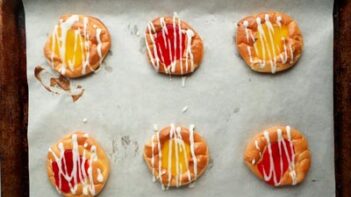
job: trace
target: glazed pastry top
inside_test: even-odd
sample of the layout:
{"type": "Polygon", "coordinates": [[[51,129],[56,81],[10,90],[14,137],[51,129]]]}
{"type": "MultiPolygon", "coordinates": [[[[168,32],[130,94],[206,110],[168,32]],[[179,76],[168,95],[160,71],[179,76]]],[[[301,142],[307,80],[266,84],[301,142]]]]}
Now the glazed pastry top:
{"type": "Polygon", "coordinates": [[[52,66],[63,75],[70,77],[77,77],[85,75],[95,70],[102,62],[110,47],[111,41],[109,33],[106,27],[102,23],[102,22],[95,18],[90,16],[72,15],[68,15],[60,18],[59,22],[55,27],[46,44],[44,50],[45,55],[52,66]]]}
{"type": "Polygon", "coordinates": [[[76,132],[67,136],[58,143],[49,148],[48,157],[48,172],[50,180],[55,186],[58,192],[62,193],[65,196],[77,196],[81,195],[88,196],[95,196],[102,188],[108,177],[109,169],[108,161],[105,154],[98,144],[86,134],[82,132],[76,132]]]}
{"type": "Polygon", "coordinates": [[[175,12],[173,17],[168,16],[164,17],[160,17],[147,24],[147,28],[145,34],[145,38],[148,58],[156,71],[171,74],[181,75],[191,73],[198,67],[202,57],[203,48],[201,39],[194,29],[189,26],[188,24],[181,20],[175,12]]]}
{"type": "Polygon", "coordinates": [[[239,52],[245,60],[254,70],[262,72],[269,72],[273,73],[287,69],[293,65],[301,55],[303,44],[302,35],[295,20],[285,14],[277,12],[264,12],[254,16],[249,16],[239,21],[237,31],[236,43],[239,49],[239,52]],[[256,64],[258,68],[255,68],[256,64]]]}
{"type": "Polygon", "coordinates": [[[307,142],[303,136],[295,129],[294,129],[289,126],[284,127],[276,127],[270,128],[257,135],[251,143],[247,147],[244,158],[245,162],[250,168],[250,169],[267,183],[273,186],[295,185],[303,180],[310,166],[311,158],[307,142]]]}
{"type": "Polygon", "coordinates": [[[204,141],[195,130],[192,124],[189,129],[172,125],[159,131],[156,127],[155,133],[152,137],[151,141],[145,145],[144,157],[148,165],[152,172],[154,182],[156,179],[160,180],[163,189],[166,189],[172,186],[178,187],[194,181],[204,172],[208,162],[208,153],[207,146],[204,141]]]}

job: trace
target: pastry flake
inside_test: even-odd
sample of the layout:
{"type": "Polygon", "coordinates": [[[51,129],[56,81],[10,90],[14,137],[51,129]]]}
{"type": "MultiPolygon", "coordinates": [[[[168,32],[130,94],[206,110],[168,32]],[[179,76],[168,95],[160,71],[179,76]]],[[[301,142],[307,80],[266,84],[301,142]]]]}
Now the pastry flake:
{"type": "Polygon", "coordinates": [[[149,61],[157,72],[173,75],[185,75],[194,72],[199,66],[201,62],[203,54],[203,45],[201,37],[199,35],[190,25],[183,21],[174,12],[174,16],[159,17],[148,23],[145,33],[145,39],[147,51],[147,56],[149,61]]]}
{"type": "Polygon", "coordinates": [[[153,176],[154,181],[159,180],[163,189],[167,189],[170,187],[180,187],[189,184],[194,181],[204,173],[208,165],[209,157],[208,148],[205,141],[198,132],[194,130],[194,126],[192,124],[189,129],[171,124],[171,125],[160,130],[155,129],[155,133],[152,137],[150,141],[145,144],[144,151],[144,159],[153,176]]]}
{"type": "Polygon", "coordinates": [[[66,197],[83,196],[91,197],[97,195],[103,188],[108,178],[110,169],[109,168],[109,161],[103,150],[97,142],[86,134],[80,131],[67,135],[56,144],[53,145],[49,148],[47,166],[48,174],[50,181],[56,188],[59,193],[66,197]]]}
{"type": "Polygon", "coordinates": [[[277,187],[289,185],[295,185],[303,181],[311,165],[311,155],[309,150],[307,141],[299,131],[289,126],[284,127],[282,126],[277,126],[265,130],[257,135],[251,140],[246,149],[244,155],[244,162],[256,176],[263,180],[270,185],[277,187]]]}
{"type": "Polygon", "coordinates": [[[296,21],[289,16],[283,13],[274,11],[264,12],[255,15],[246,17],[237,23],[236,40],[236,44],[240,55],[253,71],[267,73],[276,73],[287,69],[293,66],[297,62],[301,55],[303,48],[303,38],[296,21]]]}
{"type": "Polygon", "coordinates": [[[47,60],[54,70],[67,77],[74,78],[84,76],[96,70],[101,65],[111,46],[111,40],[109,31],[103,23],[98,19],[92,16],[72,15],[67,15],[60,17],[59,23],[54,27],[54,31],[49,37],[44,46],[44,54],[47,60]]]}

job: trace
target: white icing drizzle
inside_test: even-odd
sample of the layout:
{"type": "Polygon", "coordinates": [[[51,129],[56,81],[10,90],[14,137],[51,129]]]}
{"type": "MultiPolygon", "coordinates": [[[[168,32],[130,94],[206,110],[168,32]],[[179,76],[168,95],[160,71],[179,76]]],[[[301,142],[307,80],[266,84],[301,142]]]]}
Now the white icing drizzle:
{"type": "Polygon", "coordinates": [[[151,141],[152,145],[152,156],[151,160],[152,172],[153,176],[152,177],[153,182],[157,181],[156,180],[155,175],[154,165],[155,161],[154,156],[154,136],[152,136],[152,143],[151,141]]]}
{"type": "Polygon", "coordinates": [[[290,63],[293,63],[294,59],[293,50],[293,48],[291,44],[288,45],[289,49],[291,58],[290,59],[290,63]]]}
{"type": "MultiPolygon", "coordinates": [[[[153,53],[152,53],[147,41],[147,35],[145,32],[145,40],[147,48],[147,49],[151,62],[154,67],[154,69],[158,71],[159,69],[160,64],[160,60],[157,54],[157,48],[161,48],[159,47],[155,47],[156,45],[155,41],[155,37],[157,37],[157,34],[154,35],[156,36],[150,36],[150,39],[154,47],[153,48],[153,53]],[[152,55],[155,54],[154,56],[152,55]]],[[[147,25],[148,33],[151,34],[156,31],[154,26],[150,21],[147,25]]],[[[164,55],[160,56],[163,57],[163,56],[164,55]]]]}
{"type": "MultiPolygon", "coordinates": [[[[152,147],[152,155],[151,159],[152,173],[153,174],[152,179],[154,183],[156,181],[155,172],[154,166],[155,162],[154,153],[155,145],[154,141],[155,139],[155,135],[153,135],[151,141],[152,145],[151,143],[152,147]]],[[[158,130],[156,123],[154,126],[154,132],[157,132],[158,130]]]]}
{"type": "MultiPolygon", "coordinates": [[[[157,131],[156,134],[157,138],[158,154],[159,157],[158,160],[159,158],[158,163],[158,174],[159,172],[158,176],[159,174],[158,179],[160,180],[162,189],[163,191],[165,188],[165,187],[163,183],[162,176],[162,151],[161,147],[160,138],[159,131],[157,131]]],[[[154,157],[154,155],[151,156],[154,157]]]]}
{"type": "Polygon", "coordinates": [[[256,149],[260,151],[259,144],[258,146],[258,142],[259,141],[255,140],[255,145],[256,149]]]}
{"type": "MultiPolygon", "coordinates": [[[[175,174],[176,187],[182,186],[182,170],[183,172],[182,166],[179,161],[179,154],[183,154],[183,158],[186,159],[188,158],[185,145],[181,133],[181,127],[177,127],[173,124],[171,124],[170,127],[169,141],[168,158],[167,179],[168,177],[167,185],[164,184],[162,180],[162,172],[164,171],[162,167],[162,147],[160,141],[160,132],[155,124],[153,131],[157,133],[152,137],[152,154],[151,161],[153,177],[153,181],[159,179],[161,183],[163,190],[169,188],[171,183],[172,175],[172,162],[173,154],[175,154],[176,164],[175,169],[176,167],[176,176],[175,174]],[[159,157],[158,159],[159,163],[158,168],[158,177],[156,177],[154,167],[155,157],[154,152],[155,142],[157,142],[158,152],[159,157]],[[172,151],[173,143],[177,143],[175,147],[175,152],[172,151]],[[157,140],[154,140],[156,136],[157,140]]],[[[189,139],[190,143],[190,151],[192,158],[194,162],[194,180],[198,179],[197,178],[197,159],[195,154],[194,130],[194,125],[190,125],[189,131],[190,131],[189,139]]],[[[190,182],[192,181],[190,172],[189,168],[186,173],[188,177],[188,181],[190,182]]],[[[189,161],[186,160],[187,166],[189,161]]]]}
{"type": "MultiPolygon", "coordinates": [[[[168,150],[168,171],[167,169],[168,173],[168,183],[167,187],[168,189],[171,183],[172,173],[171,175],[172,171],[171,173],[172,165],[172,156],[173,150],[172,152],[173,147],[172,145],[175,131],[174,124],[171,124],[170,135],[170,139],[169,143],[170,143],[169,147],[170,147],[168,150]]],[[[176,165],[180,165],[178,163],[180,162],[176,161],[176,165]]],[[[178,152],[176,150],[176,156],[178,156],[178,152]]],[[[176,159],[177,161],[177,158],[176,159]]]]}
{"type": "Polygon", "coordinates": [[[243,23],[243,24],[245,28],[245,32],[247,41],[249,42],[249,38],[248,27],[249,24],[248,21],[245,20],[243,23]]]}
{"type": "MultiPolygon", "coordinates": [[[[271,67],[272,73],[275,73],[276,71],[276,62],[277,62],[276,58],[277,54],[275,50],[273,36],[274,29],[272,23],[270,21],[269,16],[267,13],[265,16],[265,21],[267,26],[269,30],[269,35],[270,39],[273,52],[273,57],[270,57],[270,59],[273,58],[273,63],[271,63],[271,67]]],[[[270,50],[269,53],[270,55],[270,50]]],[[[267,43],[267,40],[266,41],[267,43]]]]}
{"type": "Polygon", "coordinates": [[[194,139],[194,130],[195,126],[194,125],[190,125],[189,132],[190,130],[190,150],[192,157],[192,158],[194,165],[194,169],[195,181],[197,178],[197,159],[195,154],[194,139]]]}
{"type": "MultiPolygon", "coordinates": [[[[289,165],[290,173],[289,173],[291,177],[293,182],[292,185],[296,185],[297,180],[296,176],[295,165],[295,157],[293,150],[294,150],[293,145],[294,144],[290,143],[290,151],[292,151],[293,153],[292,159],[290,164],[292,165],[289,165]]],[[[291,130],[290,126],[286,126],[286,130],[288,138],[288,139],[291,143],[292,138],[291,137],[291,130]]]]}
{"type": "MultiPolygon", "coordinates": [[[[283,135],[283,131],[280,129],[277,130],[278,141],[276,142],[278,143],[280,167],[280,173],[281,171],[280,177],[282,177],[284,172],[283,171],[283,153],[287,159],[289,174],[292,179],[292,185],[296,185],[296,181],[295,160],[295,156],[291,135],[291,131],[290,126],[286,126],[286,130],[287,136],[290,146],[287,145],[284,139],[283,135]],[[289,154],[289,150],[292,155],[292,158],[290,158],[289,154]]],[[[271,144],[269,133],[269,132],[265,130],[264,132],[264,136],[267,142],[267,151],[268,149],[270,167],[268,173],[265,170],[265,168],[263,168],[263,176],[265,181],[269,181],[273,176],[273,181],[275,186],[279,186],[280,185],[280,181],[278,182],[277,178],[277,174],[275,170],[275,166],[274,161],[271,144]]],[[[255,143],[257,144],[257,140],[255,143]]]]}
{"type": "MultiPolygon", "coordinates": [[[[284,65],[288,58],[288,50],[290,57],[290,63],[293,63],[294,59],[293,48],[291,44],[289,43],[287,38],[282,38],[283,44],[283,50],[278,47],[278,49],[283,51],[279,55],[274,46],[273,35],[274,37],[274,30],[273,25],[268,14],[265,14],[265,23],[268,29],[269,35],[266,35],[263,29],[261,18],[257,16],[256,20],[258,35],[260,39],[261,49],[261,53],[263,57],[262,59],[254,60],[252,56],[251,46],[247,46],[247,50],[249,57],[250,63],[258,63],[260,66],[260,68],[264,68],[268,64],[271,66],[271,72],[275,74],[277,67],[277,57],[279,57],[284,65]],[[269,44],[271,45],[272,51],[266,49],[269,44]],[[270,43],[268,41],[267,36],[270,38],[270,43]],[[268,56],[268,63],[266,59],[268,56]]],[[[254,43],[256,40],[252,33],[249,29],[249,22],[244,19],[243,24],[245,31],[245,35],[248,43],[251,39],[254,43]]],[[[281,30],[282,27],[282,17],[277,15],[276,19],[276,23],[281,30]]],[[[254,45],[255,54],[259,54],[258,48],[254,45]]]]}
{"type": "Polygon", "coordinates": [[[251,54],[251,49],[248,45],[247,47],[248,53],[249,54],[249,58],[250,62],[253,62],[252,53],[251,54]]]}
{"type": "MultiPolygon", "coordinates": [[[[182,147],[183,148],[179,151],[183,153],[183,158],[187,158],[187,155],[185,150],[186,150],[185,144],[184,144],[180,131],[181,133],[181,128],[179,127],[177,127],[176,132],[177,132],[178,142],[182,147]]],[[[180,166],[180,169],[179,169],[177,173],[179,177],[177,178],[180,180],[179,185],[177,182],[177,186],[181,185],[181,173],[180,175],[179,170],[182,172],[183,170],[181,165],[178,165],[178,169],[180,166]]],[[[188,175],[188,179],[190,182],[191,178],[190,175],[190,171],[188,170],[187,175],[188,175]]]]}
{"type": "Polygon", "coordinates": [[[98,176],[97,177],[97,181],[101,183],[102,181],[103,183],[104,178],[102,174],[101,169],[98,168],[97,170],[98,176]]]}
{"type": "Polygon", "coordinates": [[[286,40],[284,37],[282,40],[284,43],[283,48],[284,46],[284,52],[280,54],[280,57],[283,63],[286,63],[288,55],[287,50],[286,43],[285,45],[286,40]]]}
{"type": "Polygon", "coordinates": [[[57,34],[58,30],[57,32],[58,25],[55,25],[53,34],[51,38],[51,52],[52,50],[50,61],[51,59],[51,64],[53,67],[54,63],[54,58],[55,54],[54,52],[56,48],[56,45],[55,38],[59,37],[58,36],[57,34]]]}
{"type": "MultiPolygon", "coordinates": [[[[89,36],[88,27],[89,19],[86,17],[84,17],[83,20],[83,26],[84,38],[85,38],[83,42],[85,44],[81,45],[84,46],[86,49],[87,50],[87,54],[86,54],[84,59],[83,60],[83,65],[82,74],[84,74],[86,73],[86,69],[89,63],[90,55],[90,46],[88,40],[89,40],[89,36]]],[[[82,46],[82,50],[84,51],[83,48],[82,46]]]]}
{"type": "Polygon", "coordinates": [[[258,144],[258,142],[259,141],[255,140],[255,146],[256,148],[259,152],[260,158],[262,154],[262,152],[261,154],[260,148],[258,144]]]}
{"type": "Polygon", "coordinates": [[[282,17],[281,16],[277,16],[276,19],[276,21],[279,27],[281,27],[282,23],[281,25],[282,17]]]}
{"type": "Polygon", "coordinates": [[[102,56],[102,46],[101,35],[102,29],[98,28],[96,28],[96,32],[97,44],[98,42],[97,47],[97,51],[99,58],[99,64],[103,63],[102,62],[103,57],[102,56]]]}
{"type": "Polygon", "coordinates": [[[170,65],[165,65],[163,62],[163,68],[166,74],[170,74],[175,72],[176,67],[178,60],[179,61],[181,75],[184,73],[183,67],[182,40],[182,34],[185,34],[187,43],[186,42],[185,57],[185,71],[188,71],[190,65],[191,73],[194,69],[194,61],[193,54],[191,48],[192,39],[195,34],[191,29],[181,29],[181,21],[176,12],[174,12],[172,23],[174,29],[176,29],[176,25],[179,32],[173,31],[173,41],[168,35],[167,23],[165,21],[164,17],[160,17],[161,33],[164,41],[165,47],[169,52],[169,54],[164,54],[162,52],[160,44],[156,44],[157,33],[154,25],[151,21],[147,25],[147,30],[145,33],[145,40],[148,54],[151,60],[151,62],[155,70],[160,71],[161,61],[164,62],[164,57],[167,55],[171,61],[170,65]],[[177,47],[179,50],[180,58],[181,59],[177,60],[176,57],[177,52],[176,51],[177,47]],[[150,38],[152,46],[152,50],[148,43],[147,38],[150,38]],[[170,49],[172,41],[173,42],[173,50],[170,49]],[[179,42],[178,44],[177,40],[178,35],[179,42]],[[160,58],[157,52],[157,50],[160,54],[160,58]],[[172,56],[172,51],[174,52],[172,56]]]}
{"type": "MultiPolygon", "coordinates": [[[[181,37],[182,29],[180,28],[179,27],[181,27],[181,22],[179,18],[178,17],[178,28],[179,34],[181,37]]],[[[180,60],[180,63],[181,73],[183,73],[183,68],[182,63],[183,65],[182,56],[180,60]]],[[[182,51],[182,39],[178,39],[180,40],[180,44],[179,48],[180,54],[182,51]]],[[[178,14],[175,12],[174,15],[175,16],[178,14]]],[[[186,46],[187,48],[192,46],[186,46]]],[[[184,83],[185,85],[185,80],[184,83]]]]}
{"type": "MultiPolygon", "coordinates": [[[[73,164],[72,170],[70,174],[68,173],[66,160],[64,155],[65,151],[63,143],[59,143],[58,146],[59,152],[59,156],[49,147],[49,152],[53,155],[54,159],[57,164],[58,168],[58,172],[59,182],[56,187],[59,193],[61,193],[62,181],[61,176],[65,179],[69,186],[71,194],[76,194],[78,186],[78,176],[80,180],[83,188],[83,195],[95,195],[95,189],[93,177],[93,172],[92,165],[93,167],[93,162],[97,160],[96,147],[92,145],[90,149],[91,154],[90,158],[87,160],[86,155],[86,151],[84,148],[82,155],[82,159],[79,158],[80,156],[79,152],[77,134],[72,134],[72,166],[73,164]],[[86,174],[85,169],[85,164],[86,160],[88,161],[89,167],[86,174]],[[74,187],[71,183],[73,179],[74,187]]],[[[97,181],[102,182],[104,178],[102,174],[100,169],[97,169],[98,174],[97,181]]],[[[84,146],[85,148],[88,146],[85,142],[84,146]]]]}
{"type": "Polygon", "coordinates": [[[186,32],[187,39],[185,40],[187,40],[186,55],[185,59],[186,61],[186,70],[188,70],[188,58],[190,57],[191,72],[193,72],[194,69],[193,54],[191,50],[191,46],[192,38],[195,34],[194,33],[192,30],[188,29],[186,32]]]}
{"type": "MultiPolygon", "coordinates": [[[[51,45],[51,50],[52,52],[50,56],[51,60],[51,65],[54,65],[55,48],[58,47],[59,51],[59,56],[62,62],[59,69],[59,72],[64,75],[68,67],[72,71],[75,69],[74,66],[76,62],[76,56],[74,55],[72,60],[68,60],[67,65],[66,64],[66,50],[67,34],[69,30],[71,30],[74,24],[80,21],[80,17],[77,15],[72,15],[64,21],[61,19],[58,25],[56,25],[52,34],[51,45]]],[[[89,30],[88,32],[89,18],[87,17],[83,17],[83,36],[79,36],[81,32],[81,28],[74,30],[74,41],[73,52],[76,53],[78,49],[78,42],[81,46],[82,60],[82,74],[85,74],[87,67],[94,71],[94,69],[90,67],[90,54],[91,42],[89,41],[90,37],[89,30]]],[[[102,44],[101,37],[102,29],[98,28],[95,25],[96,32],[97,48],[96,46],[97,53],[99,57],[99,63],[101,64],[103,59],[102,52],[102,44]]]]}

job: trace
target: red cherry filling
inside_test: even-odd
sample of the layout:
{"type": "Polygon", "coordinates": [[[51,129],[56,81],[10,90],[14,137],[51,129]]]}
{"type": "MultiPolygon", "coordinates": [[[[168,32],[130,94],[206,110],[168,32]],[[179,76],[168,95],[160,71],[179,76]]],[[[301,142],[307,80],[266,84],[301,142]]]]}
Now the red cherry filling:
{"type": "MultiPolygon", "coordinates": [[[[65,176],[71,176],[73,168],[74,164],[73,163],[73,155],[72,150],[65,150],[64,155],[64,159],[61,160],[61,167],[63,174],[59,174],[59,167],[56,161],[52,161],[52,168],[54,173],[55,181],[55,182],[57,186],[62,192],[66,193],[70,192],[70,188],[72,188],[77,184],[81,183],[80,177],[82,177],[82,172],[83,174],[81,167],[83,161],[81,156],[80,155],[76,165],[78,169],[77,170],[75,175],[72,175],[73,176],[77,177],[77,181],[76,183],[73,177],[71,181],[70,182],[70,186],[68,180],[66,180],[65,176]],[[60,179],[61,181],[61,188],[60,185],[60,179]]],[[[88,174],[87,170],[88,172],[89,165],[86,159],[84,165],[85,174],[88,174]]]]}
{"type": "Polygon", "coordinates": [[[179,60],[182,56],[185,49],[185,42],[186,34],[182,32],[179,32],[179,30],[178,25],[173,26],[173,24],[167,24],[166,27],[167,31],[166,31],[162,29],[156,33],[155,42],[157,50],[157,55],[159,58],[161,63],[164,63],[168,68],[172,62],[173,61],[179,60]]]}
{"type": "Polygon", "coordinates": [[[257,165],[258,169],[262,175],[268,177],[265,180],[267,183],[274,186],[280,183],[280,181],[285,172],[288,170],[289,166],[292,161],[294,153],[294,149],[292,143],[284,138],[284,142],[280,142],[280,148],[278,142],[275,142],[271,143],[271,148],[272,152],[270,156],[270,154],[268,150],[268,147],[265,148],[262,159],[257,165]],[[270,159],[271,156],[273,158],[273,166],[271,166],[270,159]],[[274,171],[270,175],[271,170],[272,167],[274,171]],[[276,177],[276,184],[274,181],[274,177],[276,177]],[[285,144],[286,146],[283,145],[285,144]]]}

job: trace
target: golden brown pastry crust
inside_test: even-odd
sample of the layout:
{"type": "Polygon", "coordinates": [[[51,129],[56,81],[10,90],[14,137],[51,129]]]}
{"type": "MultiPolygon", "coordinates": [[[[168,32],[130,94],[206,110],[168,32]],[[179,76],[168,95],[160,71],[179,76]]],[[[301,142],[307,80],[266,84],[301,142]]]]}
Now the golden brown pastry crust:
{"type": "MultiPolygon", "coordinates": [[[[89,49],[89,62],[84,71],[84,67],[82,62],[82,65],[76,67],[72,70],[67,66],[64,73],[61,72],[61,65],[64,63],[60,56],[56,55],[52,50],[50,45],[52,36],[51,34],[45,44],[44,49],[44,54],[48,62],[52,67],[55,71],[59,72],[63,75],[70,78],[76,78],[84,76],[96,70],[100,65],[100,58],[98,52],[97,45],[98,47],[97,33],[96,28],[101,28],[100,40],[101,38],[101,56],[102,54],[101,62],[105,57],[108,53],[111,46],[111,39],[110,34],[107,28],[100,20],[96,18],[91,16],[87,16],[79,15],[79,21],[73,24],[72,29],[76,30],[80,29],[80,35],[84,38],[86,37],[85,34],[90,35],[88,40],[90,48],[89,49]],[[84,32],[84,17],[88,18],[87,31],[88,32],[84,32]],[[54,55],[52,60],[52,54],[54,55]]],[[[74,15],[65,15],[60,17],[60,20],[66,21],[70,17],[74,15]]]]}
{"type": "MultiPolygon", "coordinates": [[[[179,75],[186,75],[191,73],[195,71],[200,65],[203,55],[203,43],[201,38],[199,34],[188,24],[184,21],[180,19],[180,26],[183,31],[191,30],[194,34],[191,41],[191,52],[193,56],[193,67],[190,66],[190,63],[192,60],[190,56],[186,57],[186,49],[182,56],[179,60],[176,60],[174,70],[171,69],[167,70],[167,65],[161,62],[157,70],[158,72],[166,74],[179,75]],[[188,61],[189,67],[185,67],[188,61]],[[182,61],[182,67],[180,62],[182,61]]],[[[155,28],[151,30],[151,34],[148,28],[146,29],[145,34],[146,43],[152,52],[154,48],[153,42],[151,36],[153,36],[163,29],[160,21],[161,17],[158,17],[151,22],[155,28]]],[[[173,24],[173,17],[169,16],[164,16],[166,17],[162,17],[167,25],[169,24],[173,24]]],[[[146,52],[150,65],[151,63],[155,69],[157,67],[156,63],[152,63],[152,58],[148,52],[146,52]]],[[[186,37],[185,43],[187,43],[187,39],[186,37]]]]}
{"type": "MultiPolygon", "coordinates": [[[[291,141],[294,147],[295,161],[295,172],[296,174],[295,181],[289,173],[289,169],[285,172],[281,178],[279,186],[293,185],[302,182],[307,174],[311,164],[311,154],[308,148],[308,142],[300,132],[296,129],[290,127],[291,141]]],[[[264,131],[262,131],[255,136],[249,143],[246,148],[244,155],[244,162],[254,174],[262,180],[264,180],[263,176],[259,170],[257,164],[261,161],[261,157],[266,150],[268,143],[264,135],[264,131]],[[256,146],[257,143],[258,149],[256,146]]],[[[281,126],[277,126],[265,130],[268,131],[270,143],[278,142],[278,129],[282,130],[282,135],[284,139],[289,139],[287,129],[287,127],[281,126]]]]}
{"type": "MultiPolygon", "coordinates": [[[[160,141],[161,151],[164,143],[170,139],[170,135],[171,127],[169,126],[160,130],[159,135],[159,142],[156,134],[145,144],[144,149],[144,159],[148,167],[154,174],[153,174],[163,185],[172,187],[183,186],[189,184],[194,181],[204,173],[207,168],[209,160],[209,154],[207,145],[204,139],[200,135],[197,131],[193,131],[194,137],[194,151],[197,162],[197,175],[195,175],[194,168],[194,162],[191,156],[188,158],[189,164],[188,169],[190,172],[190,181],[186,172],[180,175],[180,180],[177,185],[176,175],[171,175],[171,180],[169,184],[168,177],[168,169],[162,168],[161,171],[161,181],[159,175],[159,155],[158,144],[160,141]],[[152,156],[154,156],[154,167],[152,164],[152,156]],[[154,144],[154,150],[152,155],[152,144],[154,144]]],[[[181,126],[180,134],[184,142],[185,143],[190,145],[190,133],[189,129],[181,126]]]]}
{"type": "Polygon", "coordinates": [[[82,131],[78,131],[73,133],[72,133],[65,136],[55,144],[50,147],[48,154],[47,166],[47,170],[49,179],[52,185],[58,189],[61,194],[66,197],[79,197],[96,196],[102,190],[108,179],[110,170],[109,163],[107,156],[104,151],[101,147],[94,139],[90,137],[82,131]],[[52,164],[55,160],[53,153],[57,156],[60,156],[59,144],[62,143],[65,150],[73,149],[73,141],[72,135],[77,135],[78,149],[79,155],[82,156],[85,150],[85,157],[87,161],[95,154],[91,151],[93,146],[97,147],[96,148],[96,153],[97,159],[92,161],[92,174],[95,191],[95,195],[89,191],[89,195],[83,195],[83,186],[82,181],[77,184],[77,189],[75,193],[65,193],[59,190],[58,186],[56,185],[54,173],[53,169],[52,164]],[[103,181],[99,181],[98,178],[99,174],[97,169],[101,169],[101,174],[103,178],[103,181]]]}
{"type": "Polygon", "coordinates": [[[258,72],[267,73],[273,73],[285,70],[293,66],[297,62],[300,57],[302,53],[303,47],[303,38],[300,30],[296,21],[289,16],[283,13],[274,11],[267,12],[262,12],[255,15],[246,17],[240,20],[237,24],[236,39],[236,43],[239,53],[244,60],[251,69],[258,72]],[[276,63],[272,65],[271,61],[266,61],[266,65],[262,67],[259,62],[261,59],[257,55],[254,48],[254,44],[257,39],[259,35],[258,31],[257,18],[260,18],[262,24],[264,24],[266,20],[266,15],[268,15],[270,22],[274,25],[278,25],[278,18],[281,19],[280,22],[282,26],[286,25],[288,28],[288,38],[284,41],[287,46],[286,50],[287,54],[283,49],[281,53],[276,55],[276,63]],[[245,27],[244,23],[247,23],[247,27],[245,27]],[[285,62],[283,57],[287,57],[285,62]],[[251,36],[252,34],[254,38],[254,41],[251,36]]]}

